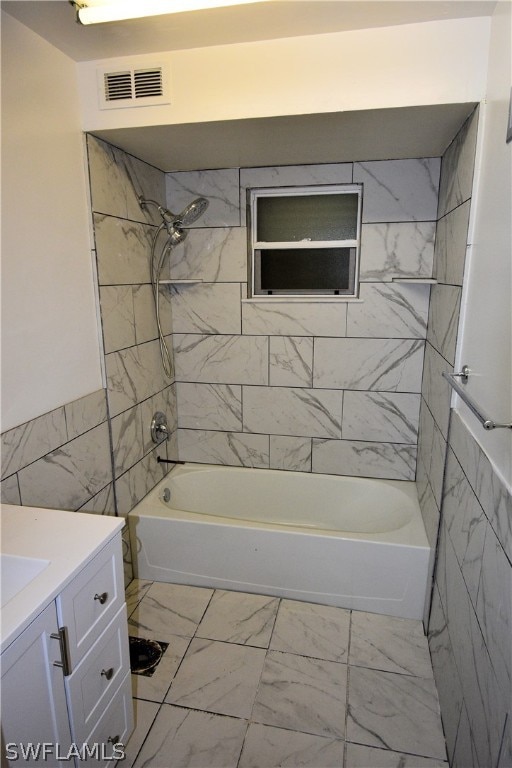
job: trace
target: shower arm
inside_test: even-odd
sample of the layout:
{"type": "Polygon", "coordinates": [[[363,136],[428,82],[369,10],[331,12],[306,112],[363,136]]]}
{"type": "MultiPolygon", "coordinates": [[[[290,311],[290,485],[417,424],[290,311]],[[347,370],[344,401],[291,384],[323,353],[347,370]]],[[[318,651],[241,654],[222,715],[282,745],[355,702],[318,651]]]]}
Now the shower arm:
{"type": "Polygon", "coordinates": [[[138,196],[138,200],[139,204],[142,209],[146,209],[149,204],[155,206],[160,214],[164,219],[164,221],[167,221],[167,217],[170,219],[178,219],[179,217],[166,209],[160,204],[158,202],[151,199],[147,199],[142,196],[138,196]]]}

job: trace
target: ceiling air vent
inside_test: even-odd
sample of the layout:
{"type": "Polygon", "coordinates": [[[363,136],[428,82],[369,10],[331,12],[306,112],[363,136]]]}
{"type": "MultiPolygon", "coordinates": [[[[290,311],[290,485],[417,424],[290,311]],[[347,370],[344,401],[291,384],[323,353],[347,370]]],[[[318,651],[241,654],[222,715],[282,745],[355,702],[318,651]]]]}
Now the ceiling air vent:
{"type": "Polygon", "coordinates": [[[142,68],[111,67],[104,69],[98,70],[98,79],[100,103],[100,109],[109,109],[122,107],[149,106],[169,104],[167,66],[159,64],[142,68]]]}

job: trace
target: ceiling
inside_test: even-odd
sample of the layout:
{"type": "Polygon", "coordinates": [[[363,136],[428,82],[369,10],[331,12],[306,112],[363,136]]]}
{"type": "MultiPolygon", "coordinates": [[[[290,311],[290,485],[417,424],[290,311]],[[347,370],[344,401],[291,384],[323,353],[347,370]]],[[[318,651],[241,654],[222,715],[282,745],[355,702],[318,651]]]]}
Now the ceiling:
{"type": "Polygon", "coordinates": [[[465,103],[404,108],[329,113],[185,124],[93,131],[95,135],[164,171],[196,170],[217,168],[328,163],[363,160],[401,159],[415,157],[440,157],[474,107],[474,103],[465,103]]]}
{"type": "MultiPolygon", "coordinates": [[[[447,104],[406,108],[303,115],[94,131],[95,135],[164,171],[335,162],[441,155],[474,106],[470,104],[447,104]]],[[[207,46],[457,18],[492,15],[497,0],[281,0],[90,26],[77,25],[70,0],[2,0],[1,8],[75,61],[84,61],[207,46]]]]}
{"type": "Polygon", "coordinates": [[[68,0],[2,0],[1,8],[76,61],[90,60],[183,49],[351,30],[449,19],[492,15],[497,0],[280,0],[229,7],[87,26],[76,23],[74,9],[68,0]]]}

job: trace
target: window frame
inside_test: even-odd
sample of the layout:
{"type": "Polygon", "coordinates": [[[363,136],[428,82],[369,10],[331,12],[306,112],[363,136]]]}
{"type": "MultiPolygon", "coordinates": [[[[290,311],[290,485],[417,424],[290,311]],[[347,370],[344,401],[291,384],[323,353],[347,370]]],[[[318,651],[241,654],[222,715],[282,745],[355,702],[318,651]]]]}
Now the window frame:
{"type": "Polygon", "coordinates": [[[251,301],[315,300],[322,301],[339,301],[357,299],[359,294],[359,270],[361,237],[363,184],[343,183],[339,184],[261,187],[247,188],[248,238],[249,264],[248,275],[248,296],[251,301]],[[260,241],[256,240],[258,223],[257,208],[258,200],[263,197],[323,196],[334,194],[356,194],[358,199],[356,218],[356,239],[347,240],[260,241]],[[349,286],[347,290],[339,289],[313,289],[309,290],[285,289],[276,290],[271,293],[262,290],[258,284],[261,279],[261,267],[260,254],[261,250],[314,249],[324,249],[348,248],[354,250],[354,255],[349,255],[349,286]]]}

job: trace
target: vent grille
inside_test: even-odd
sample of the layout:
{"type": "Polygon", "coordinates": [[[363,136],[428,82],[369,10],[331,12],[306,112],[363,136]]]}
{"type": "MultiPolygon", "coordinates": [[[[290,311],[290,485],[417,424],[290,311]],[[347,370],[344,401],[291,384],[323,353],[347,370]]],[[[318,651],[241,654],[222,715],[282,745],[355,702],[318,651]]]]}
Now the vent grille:
{"type": "Polygon", "coordinates": [[[170,103],[167,93],[168,89],[168,84],[167,68],[163,65],[159,65],[136,69],[120,67],[114,71],[110,68],[109,70],[98,70],[100,91],[99,95],[101,108],[105,109],[118,107],[139,106],[147,106],[170,103]]]}
{"type": "Polygon", "coordinates": [[[132,99],[132,81],[131,72],[127,71],[128,72],[105,73],[104,79],[105,83],[105,99],[107,102],[122,99],[132,99]]]}
{"type": "Polygon", "coordinates": [[[143,98],[154,97],[163,95],[163,76],[161,68],[156,69],[150,69],[136,70],[134,73],[134,84],[135,98],[143,98]]]}

